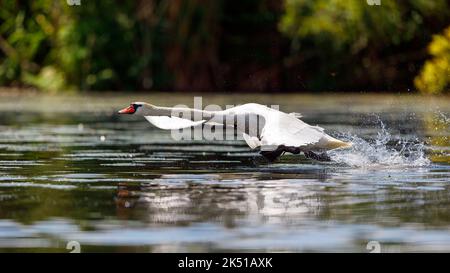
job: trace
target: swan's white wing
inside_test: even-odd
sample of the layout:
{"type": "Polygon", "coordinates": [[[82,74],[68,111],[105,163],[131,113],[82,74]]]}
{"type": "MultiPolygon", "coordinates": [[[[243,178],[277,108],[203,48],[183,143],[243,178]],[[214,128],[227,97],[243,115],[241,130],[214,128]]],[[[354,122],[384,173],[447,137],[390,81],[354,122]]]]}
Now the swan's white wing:
{"type": "Polygon", "coordinates": [[[300,113],[294,112],[292,112],[288,114],[291,115],[295,117],[296,118],[301,118],[304,116],[300,113]]]}
{"type": "Polygon", "coordinates": [[[152,124],[157,127],[161,129],[170,130],[187,128],[196,126],[201,124],[205,122],[205,120],[197,121],[192,121],[190,120],[177,117],[159,116],[145,116],[146,119],[152,124]]]}
{"type": "Polygon", "coordinates": [[[268,117],[268,121],[263,129],[261,141],[262,146],[273,146],[275,147],[281,145],[300,147],[318,143],[323,137],[328,136],[323,132],[323,128],[316,126],[311,126],[292,115],[279,112],[268,117]]]}
{"type": "Polygon", "coordinates": [[[257,137],[248,135],[249,134],[243,133],[243,138],[247,144],[251,149],[254,149],[262,145],[260,141],[257,137]]]}

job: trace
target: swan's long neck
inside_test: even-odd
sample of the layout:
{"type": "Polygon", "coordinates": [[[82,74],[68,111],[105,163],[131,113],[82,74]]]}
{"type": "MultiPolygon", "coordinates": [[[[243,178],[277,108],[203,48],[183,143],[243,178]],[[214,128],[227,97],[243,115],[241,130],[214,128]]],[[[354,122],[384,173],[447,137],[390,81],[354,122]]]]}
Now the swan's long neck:
{"type": "Polygon", "coordinates": [[[143,109],[138,113],[144,116],[171,116],[182,117],[193,120],[200,119],[209,119],[213,117],[213,116],[219,112],[213,111],[209,111],[197,109],[190,108],[174,107],[165,107],[148,104],[143,106],[143,109]]]}

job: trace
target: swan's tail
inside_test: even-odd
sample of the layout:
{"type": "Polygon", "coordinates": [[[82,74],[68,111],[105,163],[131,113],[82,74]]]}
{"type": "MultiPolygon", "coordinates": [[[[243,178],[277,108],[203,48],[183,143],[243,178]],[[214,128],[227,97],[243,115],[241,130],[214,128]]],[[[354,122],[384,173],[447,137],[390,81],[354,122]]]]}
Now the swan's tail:
{"type": "Polygon", "coordinates": [[[352,143],[350,142],[346,142],[336,139],[331,139],[327,144],[327,148],[330,150],[340,148],[348,148],[352,147],[352,143]]]}

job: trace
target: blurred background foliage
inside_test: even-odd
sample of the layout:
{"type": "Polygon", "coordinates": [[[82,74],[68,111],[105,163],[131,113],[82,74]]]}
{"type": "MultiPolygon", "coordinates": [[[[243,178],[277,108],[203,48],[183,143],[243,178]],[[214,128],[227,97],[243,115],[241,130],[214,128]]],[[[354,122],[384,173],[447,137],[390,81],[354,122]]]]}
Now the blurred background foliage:
{"type": "Polygon", "coordinates": [[[415,78],[415,84],[420,91],[432,93],[440,93],[449,88],[450,84],[450,27],[448,27],[442,35],[435,35],[428,49],[429,54],[434,57],[426,62],[420,74],[415,78]]]}
{"type": "Polygon", "coordinates": [[[242,91],[265,92],[300,91],[405,91],[417,89],[426,93],[448,92],[450,80],[450,27],[450,8],[449,0],[415,0],[405,1],[381,0],[381,5],[368,5],[366,0],[247,0],[237,1],[215,0],[175,0],[93,1],[81,0],[81,5],[69,6],[65,0],[0,0],[0,86],[27,87],[54,91],[77,90],[149,90],[192,91],[242,91]]]}

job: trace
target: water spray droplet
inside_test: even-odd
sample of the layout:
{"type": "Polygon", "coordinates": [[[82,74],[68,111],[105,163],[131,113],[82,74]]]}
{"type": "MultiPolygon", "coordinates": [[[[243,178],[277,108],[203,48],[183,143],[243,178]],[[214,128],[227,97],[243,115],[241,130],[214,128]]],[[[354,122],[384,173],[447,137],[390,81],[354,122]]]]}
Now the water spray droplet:
{"type": "Polygon", "coordinates": [[[343,139],[353,143],[352,148],[344,150],[338,150],[330,151],[329,154],[333,161],[355,167],[371,168],[372,167],[415,167],[426,166],[430,164],[430,160],[425,156],[425,144],[417,139],[413,140],[394,139],[380,119],[380,125],[381,129],[377,134],[375,139],[367,141],[357,136],[348,134],[342,136],[343,139]]]}

